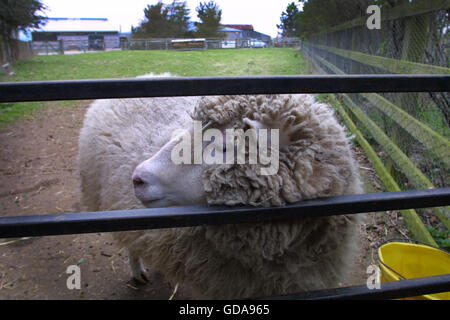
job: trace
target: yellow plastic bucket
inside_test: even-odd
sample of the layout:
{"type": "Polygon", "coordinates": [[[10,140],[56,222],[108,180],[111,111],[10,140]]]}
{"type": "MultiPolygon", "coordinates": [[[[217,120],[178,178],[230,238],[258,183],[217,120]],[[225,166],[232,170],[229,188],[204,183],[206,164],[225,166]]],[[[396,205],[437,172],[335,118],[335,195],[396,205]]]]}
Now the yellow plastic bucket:
{"type": "MultiPolygon", "coordinates": [[[[382,282],[401,280],[401,276],[407,279],[450,274],[450,253],[427,245],[398,242],[389,242],[379,247],[378,252],[380,261],[381,277],[382,282]]],[[[431,294],[409,298],[409,299],[430,300],[450,300],[450,292],[431,294]]]]}

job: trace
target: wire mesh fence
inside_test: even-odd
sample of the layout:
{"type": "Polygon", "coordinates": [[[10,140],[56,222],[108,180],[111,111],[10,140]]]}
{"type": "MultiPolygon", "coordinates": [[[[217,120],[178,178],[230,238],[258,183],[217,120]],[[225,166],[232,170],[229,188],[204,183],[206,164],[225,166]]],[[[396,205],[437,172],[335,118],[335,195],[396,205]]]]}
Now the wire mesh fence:
{"type": "MultiPolygon", "coordinates": [[[[449,74],[449,56],[450,36],[449,1],[410,2],[391,8],[381,8],[381,29],[369,29],[366,23],[366,17],[336,26],[325,32],[313,35],[303,43],[302,50],[309,58],[315,72],[331,74],[373,74],[382,73],[405,74],[449,74]]],[[[388,172],[402,190],[441,187],[448,187],[450,183],[450,110],[449,106],[450,96],[448,92],[439,93],[368,93],[340,95],[340,99],[351,119],[376,151],[388,172]]],[[[433,210],[444,226],[450,228],[450,211],[446,207],[433,210]]]]}
{"type": "Polygon", "coordinates": [[[172,39],[169,38],[165,39],[126,39],[122,40],[120,46],[122,50],[183,50],[206,49],[227,49],[250,48],[265,48],[271,46],[271,42],[252,38],[221,39],[205,39],[201,38],[191,39],[172,39]]]}

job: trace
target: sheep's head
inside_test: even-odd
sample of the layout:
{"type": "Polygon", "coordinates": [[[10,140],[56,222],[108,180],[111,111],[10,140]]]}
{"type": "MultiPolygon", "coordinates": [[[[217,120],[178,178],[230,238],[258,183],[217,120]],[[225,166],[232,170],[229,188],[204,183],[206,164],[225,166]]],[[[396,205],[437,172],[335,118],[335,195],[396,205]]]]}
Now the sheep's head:
{"type": "Polygon", "coordinates": [[[192,117],[193,121],[190,128],[178,131],[166,145],[155,155],[138,166],[133,175],[136,196],[148,207],[158,207],[174,205],[206,204],[247,205],[280,205],[314,197],[344,194],[354,169],[349,146],[342,128],[337,122],[327,105],[316,103],[311,95],[262,95],[260,96],[226,96],[202,98],[192,117]],[[234,137],[230,138],[231,133],[235,133],[234,137]]]}

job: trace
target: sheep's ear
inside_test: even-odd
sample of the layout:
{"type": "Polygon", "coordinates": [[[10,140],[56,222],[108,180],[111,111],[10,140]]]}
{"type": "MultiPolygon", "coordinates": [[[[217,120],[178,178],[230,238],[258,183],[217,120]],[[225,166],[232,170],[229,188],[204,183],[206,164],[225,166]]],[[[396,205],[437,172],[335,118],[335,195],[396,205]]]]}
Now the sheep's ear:
{"type": "MultiPolygon", "coordinates": [[[[257,133],[259,129],[278,129],[279,131],[279,146],[282,147],[288,145],[289,145],[290,142],[289,135],[284,132],[278,123],[273,123],[270,125],[267,124],[258,120],[252,120],[248,118],[244,118],[243,120],[244,126],[244,130],[251,129],[255,129],[257,133]]],[[[269,143],[271,143],[270,140],[271,135],[269,133],[268,135],[269,143]]]]}

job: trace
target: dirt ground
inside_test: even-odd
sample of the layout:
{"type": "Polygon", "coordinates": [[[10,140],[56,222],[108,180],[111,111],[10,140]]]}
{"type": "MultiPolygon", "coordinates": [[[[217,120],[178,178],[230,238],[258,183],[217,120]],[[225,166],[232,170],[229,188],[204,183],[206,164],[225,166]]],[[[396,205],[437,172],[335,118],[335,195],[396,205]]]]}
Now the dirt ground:
{"type": "MultiPolygon", "coordinates": [[[[150,282],[143,286],[130,279],[126,251],[116,248],[109,233],[88,234],[11,239],[0,239],[0,299],[170,299],[175,289],[159,275],[154,274],[150,282]],[[81,272],[81,289],[68,290],[66,283],[69,276],[66,272],[68,265],[79,265],[81,272]]],[[[78,134],[89,102],[83,102],[75,107],[62,107],[55,103],[48,103],[46,108],[38,110],[31,117],[0,128],[0,216],[18,216],[80,211],[80,202],[79,181],[76,170],[76,158],[78,150],[78,134]]],[[[369,214],[366,222],[361,225],[360,235],[361,245],[359,257],[353,268],[350,281],[341,285],[364,285],[368,276],[366,272],[367,266],[376,262],[376,249],[385,239],[406,234],[400,218],[396,212],[369,214]]],[[[367,192],[376,192],[380,185],[369,163],[359,148],[355,148],[363,175],[367,183],[367,192]]],[[[181,287],[174,295],[175,299],[188,298],[188,293],[181,287]]]]}

